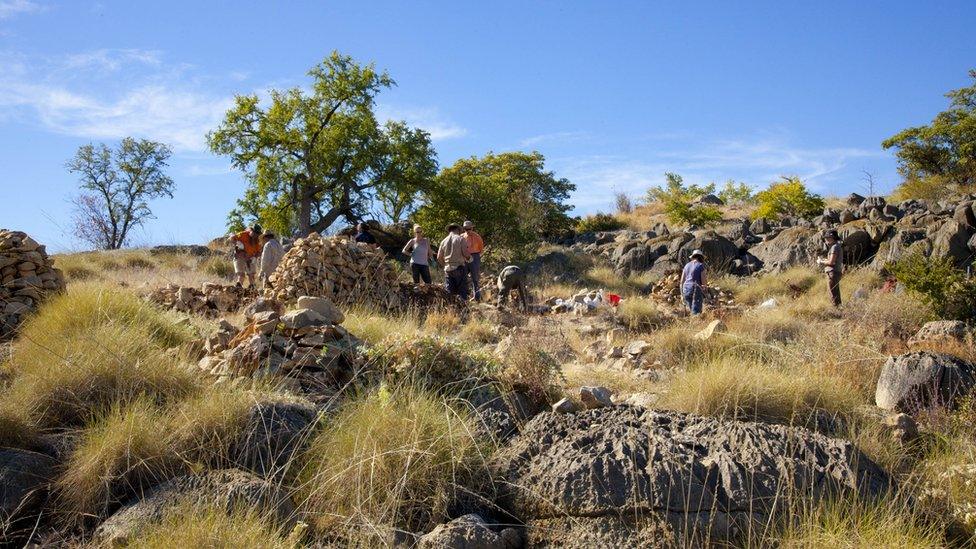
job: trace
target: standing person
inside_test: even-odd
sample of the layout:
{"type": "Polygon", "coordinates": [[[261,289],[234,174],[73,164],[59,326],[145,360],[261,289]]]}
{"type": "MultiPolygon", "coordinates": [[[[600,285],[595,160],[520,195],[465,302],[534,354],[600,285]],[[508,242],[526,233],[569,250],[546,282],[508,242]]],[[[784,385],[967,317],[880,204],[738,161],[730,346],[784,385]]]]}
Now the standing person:
{"type": "Polygon", "coordinates": [[[420,225],[414,225],[413,229],[414,237],[407,242],[402,251],[405,254],[410,254],[410,261],[413,280],[416,285],[422,279],[425,284],[431,284],[430,261],[433,257],[433,252],[429,240],[424,234],[420,225]]]}
{"type": "Polygon", "coordinates": [[[468,266],[470,276],[474,291],[474,300],[480,302],[481,298],[480,278],[481,256],[484,249],[484,243],[482,237],[476,232],[474,222],[467,220],[463,222],[464,237],[467,242],[471,260],[468,266]]]}
{"type": "Polygon", "coordinates": [[[270,282],[269,280],[270,274],[274,272],[281,260],[284,254],[284,249],[277,239],[275,234],[270,232],[265,232],[262,236],[261,240],[263,243],[260,261],[259,277],[262,283],[263,287],[267,288],[270,282]]]}
{"type": "Polygon", "coordinates": [[[234,257],[234,269],[237,276],[237,286],[242,287],[246,275],[251,288],[255,288],[255,278],[257,258],[261,255],[262,250],[260,237],[263,232],[259,225],[255,224],[246,230],[231,236],[231,243],[235,246],[234,257]]]}
{"type": "Polygon", "coordinates": [[[357,242],[375,245],[376,241],[375,237],[368,231],[366,225],[363,223],[358,223],[356,227],[357,231],[356,235],[354,236],[354,240],[357,242]]]}
{"type": "Polygon", "coordinates": [[[471,258],[467,245],[467,241],[461,236],[461,227],[456,224],[451,224],[447,226],[448,235],[441,241],[437,255],[437,260],[444,268],[447,280],[447,290],[453,295],[459,296],[463,301],[467,301],[468,297],[467,273],[466,266],[471,258]]]}
{"type": "Polygon", "coordinates": [[[683,268],[681,278],[681,290],[684,303],[688,308],[692,315],[697,315],[701,314],[706,282],[704,271],[705,267],[705,256],[701,250],[697,249],[691,253],[690,261],[683,268]]]}
{"type": "Polygon", "coordinates": [[[843,271],[843,253],[842,248],[837,230],[830,230],[825,233],[824,238],[828,246],[828,250],[826,258],[818,258],[817,263],[823,266],[824,272],[827,276],[829,290],[832,302],[835,307],[841,307],[840,279],[843,271]]]}
{"type": "Polygon", "coordinates": [[[520,305],[523,312],[528,310],[524,275],[522,271],[518,266],[510,265],[502,269],[498,277],[496,285],[498,291],[497,304],[500,308],[507,300],[511,292],[517,290],[518,292],[520,305]]]}

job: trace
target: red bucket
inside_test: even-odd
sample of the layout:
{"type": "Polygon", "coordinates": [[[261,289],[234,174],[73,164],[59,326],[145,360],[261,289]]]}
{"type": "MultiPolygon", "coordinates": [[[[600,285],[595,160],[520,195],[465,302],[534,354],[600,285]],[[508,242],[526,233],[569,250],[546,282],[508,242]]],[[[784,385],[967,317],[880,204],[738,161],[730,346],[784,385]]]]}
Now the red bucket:
{"type": "Polygon", "coordinates": [[[621,300],[621,296],[616,294],[610,293],[608,293],[607,296],[610,305],[615,307],[618,306],[621,300]]]}

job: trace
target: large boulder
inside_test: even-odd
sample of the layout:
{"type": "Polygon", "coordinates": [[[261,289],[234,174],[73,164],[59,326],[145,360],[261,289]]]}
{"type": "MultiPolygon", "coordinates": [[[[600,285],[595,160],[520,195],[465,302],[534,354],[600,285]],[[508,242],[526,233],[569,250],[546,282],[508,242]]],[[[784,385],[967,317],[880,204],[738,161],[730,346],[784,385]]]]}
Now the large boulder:
{"type": "Polygon", "coordinates": [[[0,546],[11,542],[19,536],[21,528],[33,528],[33,521],[27,520],[35,513],[49,482],[53,476],[56,463],[50,456],[27,450],[10,448],[0,448],[0,546]]]}
{"type": "Polygon", "coordinates": [[[812,266],[821,249],[821,242],[818,231],[812,229],[800,227],[790,227],[779,233],[775,238],[763,242],[751,248],[750,253],[762,262],[765,270],[773,273],[784,271],[796,266],[807,265],[812,266]]]}
{"type": "Polygon", "coordinates": [[[876,386],[875,402],[878,407],[888,410],[911,413],[934,406],[951,408],[959,397],[969,393],[976,382],[976,365],[950,355],[925,351],[919,351],[891,357],[884,364],[876,386]]]}
{"type": "Polygon", "coordinates": [[[294,520],[295,505],[280,484],[261,479],[244,471],[233,469],[215,471],[209,471],[201,475],[189,475],[177,477],[154,488],[141,497],[130,501],[100,525],[94,535],[97,540],[107,546],[120,545],[128,541],[142,528],[164,517],[167,512],[186,504],[223,508],[229,512],[239,509],[254,510],[262,516],[270,516],[280,524],[286,525],[294,520]]]}
{"type": "Polygon", "coordinates": [[[842,228],[839,232],[842,242],[842,246],[845,265],[857,265],[871,257],[876,250],[870,235],[866,230],[859,228],[842,228]]]}
{"type": "Polygon", "coordinates": [[[969,330],[964,322],[956,320],[939,320],[928,322],[922,326],[916,334],[909,341],[910,345],[934,342],[959,341],[963,341],[966,337],[969,330]]]}
{"type": "Polygon", "coordinates": [[[497,532],[479,515],[475,513],[469,513],[444,524],[438,525],[434,530],[420,537],[417,546],[421,549],[515,549],[521,546],[521,533],[514,528],[506,528],[497,532]]]}
{"type": "Polygon", "coordinates": [[[231,462],[236,466],[255,473],[263,477],[280,477],[297,455],[306,445],[316,422],[318,411],[311,403],[298,400],[290,400],[257,402],[252,406],[246,426],[238,439],[231,445],[230,454],[231,462]]]}
{"type": "Polygon", "coordinates": [[[968,242],[974,231],[970,227],[951,220],[944,223],[932,236],[932,255],[938,257],[950,256],[958,267],[963,268],[969,265],[973,260],[973,254],[969,249],[968,242]]]}
{"type": "Polygon", "coordinates": [[[308,309],[314,311],[324,317],[326,322],[332,324],[341,324],[344,320],[344,315],[332,301],[326,297],[306,296],[300,296],[297,301],[297,305],[298,309],[308,309]]]}
{"type": "Polygon", "coordinates": [[[650,269],[658,255],[649,247],[645,245],[639,244],[629,248],[629,250],[618,257],[614,264],[616,271],[626,276],[634,272],[642,272],[650,269]]]}
{"type": "Polygon", "coordinates": [[[719,272],[726,273],[731,272],[734,262],[741,254],[739,247],[729,239],[713,231],[700,231],[693,234],[693,238],[687,241],[678,251],[676,259],[678,263],[683,264],[690,260],[691,253],[698,248],[705,254],[707,264],[712,272],[719,272]]]}
{"type": "Polygon", "coordinates": [[[501,507],[528,526],[529,546],[671,546],[675,538],[687,540],[707,535],[713,543],[738,538],[748,527],[766,523],[773,514],[788,508],[783,495],[791,494],[812,502],[844,490],[856,490],[862,497],[871,498],[885,491],[888,483],[885,473],[849,443],[800,428],[760,423],[732,421],[621,405],[571,414],[544,413],[531,420],[512,444],[500,450],[491,466],[504,487],[499,500],[501,507]]]}

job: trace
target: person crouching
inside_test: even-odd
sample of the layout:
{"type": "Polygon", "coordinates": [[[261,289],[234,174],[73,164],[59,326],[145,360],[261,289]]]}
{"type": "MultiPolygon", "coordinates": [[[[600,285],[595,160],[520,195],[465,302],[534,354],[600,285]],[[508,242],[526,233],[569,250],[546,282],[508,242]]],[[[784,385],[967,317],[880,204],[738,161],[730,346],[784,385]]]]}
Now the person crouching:
{"type": "Polygon", "coordinates": [[[697,315],[701,314],[706,284],[704,269],[705,269],[705,257],[701,250],[696,249],[691,254],[690,261],[684,266],[681,276],[681,291],[684,303],[692,315],[697,315]]]}

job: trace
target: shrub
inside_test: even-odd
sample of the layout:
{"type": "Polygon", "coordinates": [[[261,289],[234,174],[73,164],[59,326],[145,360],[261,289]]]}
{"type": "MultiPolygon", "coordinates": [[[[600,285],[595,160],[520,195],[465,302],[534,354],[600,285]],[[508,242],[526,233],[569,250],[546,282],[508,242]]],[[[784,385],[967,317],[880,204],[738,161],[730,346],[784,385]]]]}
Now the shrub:
{"type": "Polygon", "coordinates": [[[754,201],[755,197],[752,188],[745,183],[728,180],[717,196],[727,205],[736,204],[746,204],[754,201]]]}
{"type": "Polygon", "coordinates": [[[780,182],[773,183],[765,190],[760,192],[755,196],[759,206],[753,215],[758,218],[777,219],[785,217],[810,217],[818,215],[823,211],[825,204],[821,196],[809,192],[803,182],[797,176],[784,176],[780,182]]]}
{"type": "Polygon", "coordinates": [[[612,214],[598,213],[581,218],[577,221],[575,229],[577,233],[582,233],[606,231],[615,231],[625,228],[626,224],[612,214]]]}
{"type": "Polygon", "coordinates": [[[230,278],[234,273],[233,265],[229,260],[219,257],[212,257],[205,260],[203,264],[203,271],[208,274],[221,278],[230,278]]]}
{"type": "Polygon", "coordinates": [[[624,299],[618,307],[618,316],[627,328],[634,331],[649,331],[660,327],[666,324],[671,317],[663,313],[659,310],[655,301],[651,299],[641,298],[634,298],[624,299]]]}
{"type": "Polygon", "coordinates": [[[345,405],[327,427],[314,438],[305,454],[308,460],[300,476],[302,494],[314,525],[323,532],[342,532],[351,538],[364,537],[363,546],[391,543],[393,529],[424,532],[446,519],[447,510],[463,480],[475,474],[482,468],[482,450],[473,432],[473,423],[466,414],[454,409],[442,399],[427,393],[402,387],[390,393],[382,390],[354,400],[345,405]]]}
{"type": "Polygon", "coordinates": [[[392,335],[367,351],[366,355],[369,362],[380,369],[388,381],[395,385],[410,384],[427,389],[457,395],[460,390],[472,388],[483,383],[498,373],[498,366],[494,358],[489,355],[472,350],[460,342],[435,336],[423,335],[406,338],[398,335],[392,335]]]}
{"type": "Polygon", "coordinates": [[[681,176],[670,172],[665,174],[667,182],[665,186],[656,186],[648,190],[648,202],[656,201],[663,204],[665,213],[671,223],[706,226],[722,220],[721,210],[713,206],[692,203],[697,199],[707,194],[713,193],[715,189],[714,183],[704,186],[694,185],[684,185],[681,176]]]}
{"type": "Polygon", "coordinates": [[[896,187],[892,193],[892,199],[897,201],[912,200],[910,199],[936,201],[950,198],[954,193],[953,188],[945,178],[937,175],[930,175],[921,177],[910,177],[906,179],[896,187]]]}
{"type": "Polygon", "coordinates": [[[294,535],[284,539],[270,518],[260,516],[251,509],[228,509],[205,505],[185,503],[169,510],[159,519],[136,531],[135,535],[126,542],[126,546],[137,547],[144,549],[167,549],[179,547],[242,548],[248,547],[274,549],[292,549],[300,546],[297,539],[301,527],[296,527],[294,535]]]}
{"type": "Polygon", "coordinates": [[[558,399],[559,390],[558,383],[565,380],[560,362],[547,352],[539,348],[532,341],[520,341],[515,344],[505,358],[500,378],[503,385],[510,391],[517,391],[527,394],[537,405],[546,405],[558,399]]]}
{"type": "Polygon", "coordinates": [[[633,204],[630,198],[626,193],[620,192],[616,192],[614,195],[616,209],[618,213],[629,214],[633,211],[633,204]]]}
{"type": "Polygon", "coordinates": [[[887,266],[888,270],[909,290],[918,294],[923,300],[941,318],[968,321],[976,321],[976,279],[967,277],[963,272],[955,268],[952,260],[947,257],[931,257],[927,258],[920,254],[911,254],[887,266]]]}
{"type": "Polygon", "coordinates": [[[451,309],[430,311],[427,315],[424,322],[424,328],[437,334],[450,335],[457,331],[460,325],[461,321],[457,313],[451,309]]]}
{"type": "Polygon", "coordinates": [[[460,337],[464,340],[477,344],[485,344],[496,343],[499,338],[498,326],[481,319],[471,319],[461,328],[460,337]]]}

